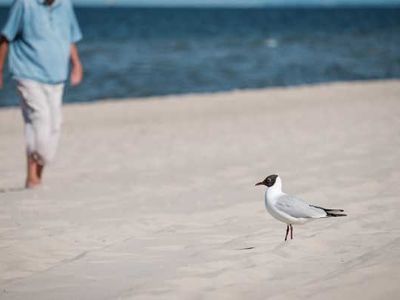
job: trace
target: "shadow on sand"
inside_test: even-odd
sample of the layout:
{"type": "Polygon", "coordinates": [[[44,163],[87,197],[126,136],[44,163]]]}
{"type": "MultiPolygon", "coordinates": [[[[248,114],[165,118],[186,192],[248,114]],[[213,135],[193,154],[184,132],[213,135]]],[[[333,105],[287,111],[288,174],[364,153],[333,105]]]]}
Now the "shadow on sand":
{"type": "Polygon", "coordinates": [[[26,191],[26,188],[24,187],[13,187],[9,188],[0,188],[0,194],[7,193],[19,192],[26,191]]]}

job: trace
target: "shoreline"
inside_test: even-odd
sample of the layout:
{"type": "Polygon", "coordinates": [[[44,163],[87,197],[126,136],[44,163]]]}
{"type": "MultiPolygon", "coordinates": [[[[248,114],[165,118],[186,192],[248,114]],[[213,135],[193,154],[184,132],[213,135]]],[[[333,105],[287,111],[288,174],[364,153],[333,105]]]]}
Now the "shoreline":
{"type": "MultiPolygon", "coordinates": [[[[348,85],[371,84],[383,82],[400,82],[400,78],[393,78],[391,79],[375,79],[343,81],[338,81],[314,83],[309,83],[286,86],[277,86],[257,88],[250,88],[226,90],[211,92],[178,93],[178,94],[157,95],[145,97],[102,98],[82,102],[76,101],[63,103],[63,106],[86,105],[94,105],[99,103],[110,102],[153,101],[175,99],[183,98],[191,96],[195,97],[200,96],[208,97],[214,95],[243,93],[250,92],[284,91],[285,90],[320,87],[327,87],[339,85],[348,85]]],[[[0,112],[11,109],[19,108],[19,104],[6,106],[0,106],[0,112]]]]}

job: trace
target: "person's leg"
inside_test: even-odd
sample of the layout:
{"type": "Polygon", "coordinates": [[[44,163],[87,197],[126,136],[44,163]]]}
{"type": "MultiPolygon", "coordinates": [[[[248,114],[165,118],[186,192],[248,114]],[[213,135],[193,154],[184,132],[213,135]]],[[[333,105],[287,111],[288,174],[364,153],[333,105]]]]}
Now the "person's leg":
{"type": "Polygon", "coordinates": [[[46,98],[46,94],[42,84],[33,81],[25,80],[17,82],[17,88],[21,98],[21,105],[25,126],[25,134],[27,150],[27,157],[28,165],[26,187],[30,188],[39,185],[41,182],[41,175],[47,154],[46,144],[48,144],[50,133],[50,117],[49,110],[46,98]]]}
{"type": "Polygon", "coordinates": [[[24,132],[25,130],[25,135],[27,151],[26,150],[27,156],[27,175],[25,185],[26,188],[32,188],[40,184],[40,177],[37,175],[39,166],[40,166],[34,158],[35,141],[35,137],[34,130],[32,124],[28,121],[28,117],[25,116],[28,108],[25,105],[23,100],[21,100],[21,104],[22,110],[24,117],[25,125],[24,132]]]}
{"type": "Polygon", "coordinates": [[[28,154],[27,155],[27,175],[25,185],[26,188],[34,188],[39,185],[41,184],[41,180],[38,176],[37,174],[39,165],[33,157],[32,155],[28,154]]]}
{"type": "Polygon", "coordinates": [[[48,105],[50,113],[50,122],[51,122],[49,143],[48,148],[48,153],[47,160],[51,162],[54,158],[57,151],[60,138],[61,129],[62,123],[62,101],[64,89],[64,84],[59,84],[55,85],[47,85],[46,89],[48,97],[47,96],[48,105]]]}
{"type": "Polygon", "coordinates": [[[36,174],[40,181],[42,180],[42,173],[43,175],[44,166],[43,164],[39,164],[38,162],[36,170],[36,174]]]}

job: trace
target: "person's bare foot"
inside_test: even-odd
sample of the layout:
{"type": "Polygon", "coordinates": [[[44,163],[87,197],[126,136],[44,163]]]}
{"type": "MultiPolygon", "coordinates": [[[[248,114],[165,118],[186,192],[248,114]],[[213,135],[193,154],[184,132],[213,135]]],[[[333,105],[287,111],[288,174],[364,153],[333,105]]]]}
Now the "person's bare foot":
{"type": "Polygon", "coordinates": [[[41,184],[41,180],[35,179],[27,179],[26,181],[25,188],[29,189],[33,189],[39,187],[41,184]]]}
{"type": "Polygon", "coordinates": [[[27,159],[27,177],[25,185],[26,188],[31,189],[40,186],[41,182],[41,177],[43,169],[43,165],[37,160],[38,156],[37,152],[32,154],[28,154],[27,159]]]}
{"type": "Polygon", "coordinates": [[[44,166],[45,165],[38,164],[37,167],[36,173],[38,178],[39,178],[40,182],[42,179],[43,172],[44,166]]]}

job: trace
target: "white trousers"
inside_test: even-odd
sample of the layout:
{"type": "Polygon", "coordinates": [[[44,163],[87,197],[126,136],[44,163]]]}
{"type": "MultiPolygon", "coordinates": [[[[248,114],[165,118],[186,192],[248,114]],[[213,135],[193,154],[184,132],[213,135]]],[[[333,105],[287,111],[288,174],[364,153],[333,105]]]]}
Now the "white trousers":
{"type": "Polygon", "coordinates": [[[51,162],[55,155],[59,140],[62,121],[62,112],[61,110],[64,84],[45,84],[30,80],[17,80],[17,89],[20,95],[21,99],[20,103],[25,125],[25,134],[27,150],[28,154],[33,154],[38,155],[44,164],[51,162]]]}

